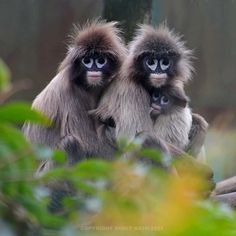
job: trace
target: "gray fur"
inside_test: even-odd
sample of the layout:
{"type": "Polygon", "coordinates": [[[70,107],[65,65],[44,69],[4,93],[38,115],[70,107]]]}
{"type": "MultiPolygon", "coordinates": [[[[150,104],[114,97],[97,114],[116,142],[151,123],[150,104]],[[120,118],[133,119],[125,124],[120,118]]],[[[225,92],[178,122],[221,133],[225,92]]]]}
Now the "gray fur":
{"type": "Polygon", "coordinates": [[[192,116],[192,124],[191,129],[189,133],[189,143],[186,149],[190,154],[194,156],[199,158],[200,160],[204,161],[205,157],[205,155],[204,144],[208,128],[208,124],[206,120],[201,116],[199,114],[193,113],[192,116]]]}
{"type": "MultiPolygon", "coordinates": [[[[116,22],[107,23],[103,22],[95,21],[90,23],[81,29],[77,29],[72,42],[69,48],[67,55],[61,64],[58,74],[52,80],[44,90],[37,96],[32,105],[33,108],[39,110],[49,118],[53,122],[53,126],[49,127],[43,127],[29,123],[26,123],[23,128],[26,138],[31,142],[46,145],[54,149],[61,149],[67,152],[69,159],[69,163],[74,163],[85,157],[100,156],[107,158],[111,158],[114,149],[105,137],[98,136],[94,120],[87,112],[96,107],[102,93],[107,87],[112,79],[116,78],[121,62],[125,56],[126,50],[120,37],[116,22]],[[85,55],[96,50],[100,53],[105,52],[111,54],[116,62],[116,68],[108,79],[106,83],[101,86],[95,87],[91,87],[87,89],[75,83],[72,79],[71,69],[77,59],[85,55]]],[[[45,165],[45,162],[39,169],[44,166],[48,166],[52,167],[52,165],[45,165]]]]}
{"type": "Polygon", "coordinates": [[[154,129],[152,121],[149,114],[150,104],[150,95],[141,84],[136,81],[136,73],[134,64],[140,54],[147,51],[155,51],[155,45],[159,45],[159,42],[163,43],[171,48],[176,49],[180,55],[179,68],[177,75],[169,81],[167,83],[176,85],[180,87],[190,79],[192,70],[193,70],[190,60],[191,56],[191,52],[185,48],[184,43],[172,32],[166,26],[160,26],[159,28],[155,29],[149,26],[142,26],[137,32],[136,36],[129,46],[129,53],[122,66],[119,80],[112,82],[100,101],[98,108],[93,112],[99,117],[105,120],[109,117],[113,117],[116,124],[116,134],[115,138],[125,137],[131,140],[140,132],[145,132],[152,137],[153,137],[159,142],[161,134],[158,132],[162,132],[156,128],[154,129]]]}
{"type": "Polygon", "coordinates": [[[177,110],[173,113],[166,115],[159,115],[155,123],[154,124],[154,132],[157,133],[160,138],[173,145],[181,149],[181,150],[185,150],[189,142],[189,133],[191,128],[192,122],[192,118],[191,111],[189,107],[186,107],[181,109],[177,110]]]}

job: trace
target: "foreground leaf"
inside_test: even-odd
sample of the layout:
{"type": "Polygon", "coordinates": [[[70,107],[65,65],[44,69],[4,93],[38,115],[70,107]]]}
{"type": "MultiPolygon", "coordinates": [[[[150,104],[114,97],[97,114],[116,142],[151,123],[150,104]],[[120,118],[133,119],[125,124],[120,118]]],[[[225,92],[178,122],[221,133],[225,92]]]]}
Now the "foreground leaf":
{"type": "Polygon", "coordinates": [[[8,68],[4,62],[0,59],[0,91],[5,91],[9,89],[10,85],[9,83],[10,79],[10,72],[8,68]]]}
{"type": "Polygon", "coordinates": [[[29,104],[20,102],[16,102],[14,103],[10,103],[6,105],[0,107],[0,122],[10,122],[16,124],[21,124],[25,122],[26,121],[30,121],[30,122],[42,124],[47,126],[50,125],[50,121],[44,115],[39,112],[30,108],[32,107],[29,104]]]}

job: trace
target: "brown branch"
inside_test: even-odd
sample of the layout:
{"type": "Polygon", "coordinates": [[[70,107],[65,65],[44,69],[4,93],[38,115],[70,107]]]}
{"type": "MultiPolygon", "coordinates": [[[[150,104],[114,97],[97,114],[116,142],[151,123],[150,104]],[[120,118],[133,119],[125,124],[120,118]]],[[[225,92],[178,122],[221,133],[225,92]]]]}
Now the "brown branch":
{"type": "Polygon", "coordinates": [[[229,205],[230,206],[235,208],[236,206],[236,192],[234,192],[230,193],[217,195],[213,195],[209,198],[215,201],[225,203],[229,205]]]}
{"type": "Polygon", "coordinates": [[[216,189],[215,187],[214,194],[216,195],[229,193],[236,192],[236,176],[229,178],[225,180],[221,181],[216,184],[216,189]]]}

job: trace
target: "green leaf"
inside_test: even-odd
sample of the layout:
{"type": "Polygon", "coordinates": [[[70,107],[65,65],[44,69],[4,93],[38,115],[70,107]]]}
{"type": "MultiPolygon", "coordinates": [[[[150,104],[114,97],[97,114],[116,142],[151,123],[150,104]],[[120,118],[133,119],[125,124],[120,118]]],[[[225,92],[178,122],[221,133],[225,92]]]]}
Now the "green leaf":
{"type": "Polygon", "coordinates": [[[58,180],[64,178],[68,178],[66,177],[70,178],[71,177],[70,174],[70,170],[68,168],[62,167],[56,167],[58,168],[54,168],[49,170],[42,173],[42,176],[40,176],[40,180],[44,181],[42,182],[47,181],[45,182],[52,180],[58,180]]]}
{"type": "Polygon", "coordinates": [[[58,163],[61,164],[65,163],[66,159],[67,159],[66,156],[64,152],[59,150],[55,150],[53,154],[53,155],[52,159],[58,163]]]}
{"type": "Polygon", "coordinates": [[[33,109],[31,109],[31,107],[29,104],[21,102],[13,102],[15,103],[10,103],[6,105],[0,107],[0,122],[5,122],[17,124],[21,124],[25,122],[25,121],[29,121],[35,123],[39,123],[47,126],[51,124],[51,123],[48,118],[47,119],[44,115],[37,111],[33,109]]]}
{"type": "Polygon", "coordinates": [[[108,176],[112,167],[111,166],[108,162],[100,160],[94,160],[96,159],[92,160],[83,161],[79,163],[72,168],[72,175],[75,173],[76,176],[78,176],[86,178],[98,178],[106,176],[108,176]]]}
{"type": "Polygon", "coordinates": [[[162,158],[160,151],[155,149],[145,148],[144,150],[143,148],[140,152],[140,156],[147,157],[149,159],[159,162],[161,162],[162,158]]]}
{"type": "Polygon", "coordinates": [[[10,83],[10,72],[6,64],[0,59],[0,91],[4,91],[8,90],[10,86],[9,81],[10,83]]]}
{"type": "Polygon", "coordinates": [[[12,152],[19,151],[27,150],[29,147],[29,146],[22,133],[22,132],[14,128],[9,125],[6,125],[0,124],[0,143],[10,149],[11,149],[12,152]]]}

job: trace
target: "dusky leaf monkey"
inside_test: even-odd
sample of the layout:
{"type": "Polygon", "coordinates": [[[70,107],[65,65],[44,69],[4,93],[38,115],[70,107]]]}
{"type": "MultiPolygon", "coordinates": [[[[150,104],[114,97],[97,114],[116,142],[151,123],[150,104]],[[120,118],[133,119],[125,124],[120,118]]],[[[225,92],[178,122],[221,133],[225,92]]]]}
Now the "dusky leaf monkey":
{"type": "Polygon", "coordinates": [[[191,62],[191,51],[186,48],[180,38],[167,28],[166,26],[162,25],[156,29],[150,26],[143,25],[137,30],[136,35],[129,45],[129,53],[122,65],[119,80],[113,81],[109,86],[102,98],[97,109],[93,113],[102,120],[112,117],[116,125],[115,132],[115,138],[126,137],[130,139],[134,138],[137,133],[145,132],[159,140],[158,134],[153,131],[153,123],[150,117],[150,94],[153,88],[158,88],[165,85],[173,85],[177,87],[183,88],[184,84],[190,79],[193,68],[191,62]]]}
{"type": "Polygon", "coordinates": [[[188,152],[195,157],[199,155],[199,152],[204,144],[205,138],[207,132],[208,124],[203,117],[197,114],[191,112],[189,105],[189,99],[186,95],[183,89],[172,85],[171,86],[167,85],[153,90],[151,97],[151,103],[150,115],[154,123],[154,128],[156,133],[165,140],[179,148],[188,152]]]}
{"type": "MultiPolygon", "coordinates": [[[[197,114],[192,113],[189,104],[189,99],[186,95],[183,88],[177,87],[173,85],[166,85],[159,88],[154,88],[151,94],[150,109],[150,115],[153,121],[153,128],[155,133],[158,133],[158,137],[165,141],[170,145],[169,148],[176,152],[175,148],[177,147],[177,155],[181,154],[178,149],[186,151],[191,155],[195,156],[199,160],[205,163],[204,156],[201,152],[204,151],[203,146],[204,143],[208,125],[204,118],[197,114]]],[[[199,169],[202,174],[202,169],[205,169],[207,174],[206,178],[212,178],[212,174],[211,171],[207,170],[206,166],[192,163],[193,167],[195,171],[199,169]]],[[[214,184],[211,180],[210,182],[208,188],[213,188],[214,184]]],[[[180,173],[184,170],[180,169],[180,173]]]]}
{"type": "MultiPolygon", "coordinates": [[[[193,70],[192,61],[192,52],[186,48],[185,43],[174,32],[170,30],[163,24],[156,29],[150,26],[142,25],[138,29],[134,38],[129,45],[129,51],[128,55],[124,61],[121,68],[119,80],[115,80],[111,83],[101,99],[97,109],[90,111],[101,120],[113,119],[115,124],[115,140],[121,137],[125,137],[131,140],[138,134],[143,132],[159,143],[163,143],[158,133],[154,130],[153,122],[150,116],[150,95],[153,89],[165,86],[174,86],[180,89],[184,89],[184,86],[191,78],[193,70]]],[[[174,155],[183,154],[182,150],[170,144],[164,143],[168,145],[169,152],[174,155]]],[[[188,137],[192,138],[192,128],[188,137]]],[[[159,145],[161,150],[167,149],[159,145]]],[[[193,121],[197,120],[192,116],[193,121]]]]}
{"type": "Polygon", "coordinates": [[[150,108],[150,115],[153,121],[154,132],[158,133],[158,136],[164,140],[183,150],[185,150],[189,143],[189,134],[191,129],[192,123],[192,115],[191,110],[188,105],[189,98],[185,94],[183,89],[173,86],[167,85],[159,88],[154,89],[151,96],[150,108]]]}
{"type": "Polygon", "coordinates": [[[117,26],[116,22],[93,21],[82,28],[76,28],[74,35],[66,56],[60,66],[57,74],[41,93],[34,99],[32,107],[40,111],[53,121],[53,126],[47,128],[28,123],[24,125],[23,129],[25,135],[30,142],[35,143],[43,144],[55,149],[60,149],[65,150],[68,155],[70,163],[74,163],[84,157],[97,156],[110,157],[113,152],[113,148],[105,138],[98,137],[94,120],[87,112],[96,107],[101,95],[111,82],[117,76],[121,63],[124,59],[126,54],[126,49],[120,36],[120,31],[117,26]]]}
{"type": "MultiPolygon", "coordinates": [[[[47,128],[28,123],[24,125],[23,129],[25,135],[30,142],[35,143],[43,144],[55,149],[62,149],[68,154],[68,164],[72,165],[83,158],[94,156],[110,159],[114,151],[114,145],[104,136],[99,136],[97,132],[97,122],[88,114],[88,110],[95,109],[101,96],[111,82],[117,77],[121,64],[125,57],[126,53],[126,49],[121,38],[120,33],[116,22],[93,21],[82,28],[76,28],[74,35],[66,56],[60,66],[57,74],[42,92],[36,98],[33,103],[32,107],[42,112],[53,122],[53,126],[47,128]]],[[[63,209],[62,199],[66,196],[74,195],[75,192],[70,182],[64,181],[58,181],[56,180],[48,184],[51,191],[51,200],[48,207],[50,211],[57,212],[63,209]]],[[[40,165],[36,174],[37,175],[56,166],[52,161],[46,161],[40,165]]]]}

